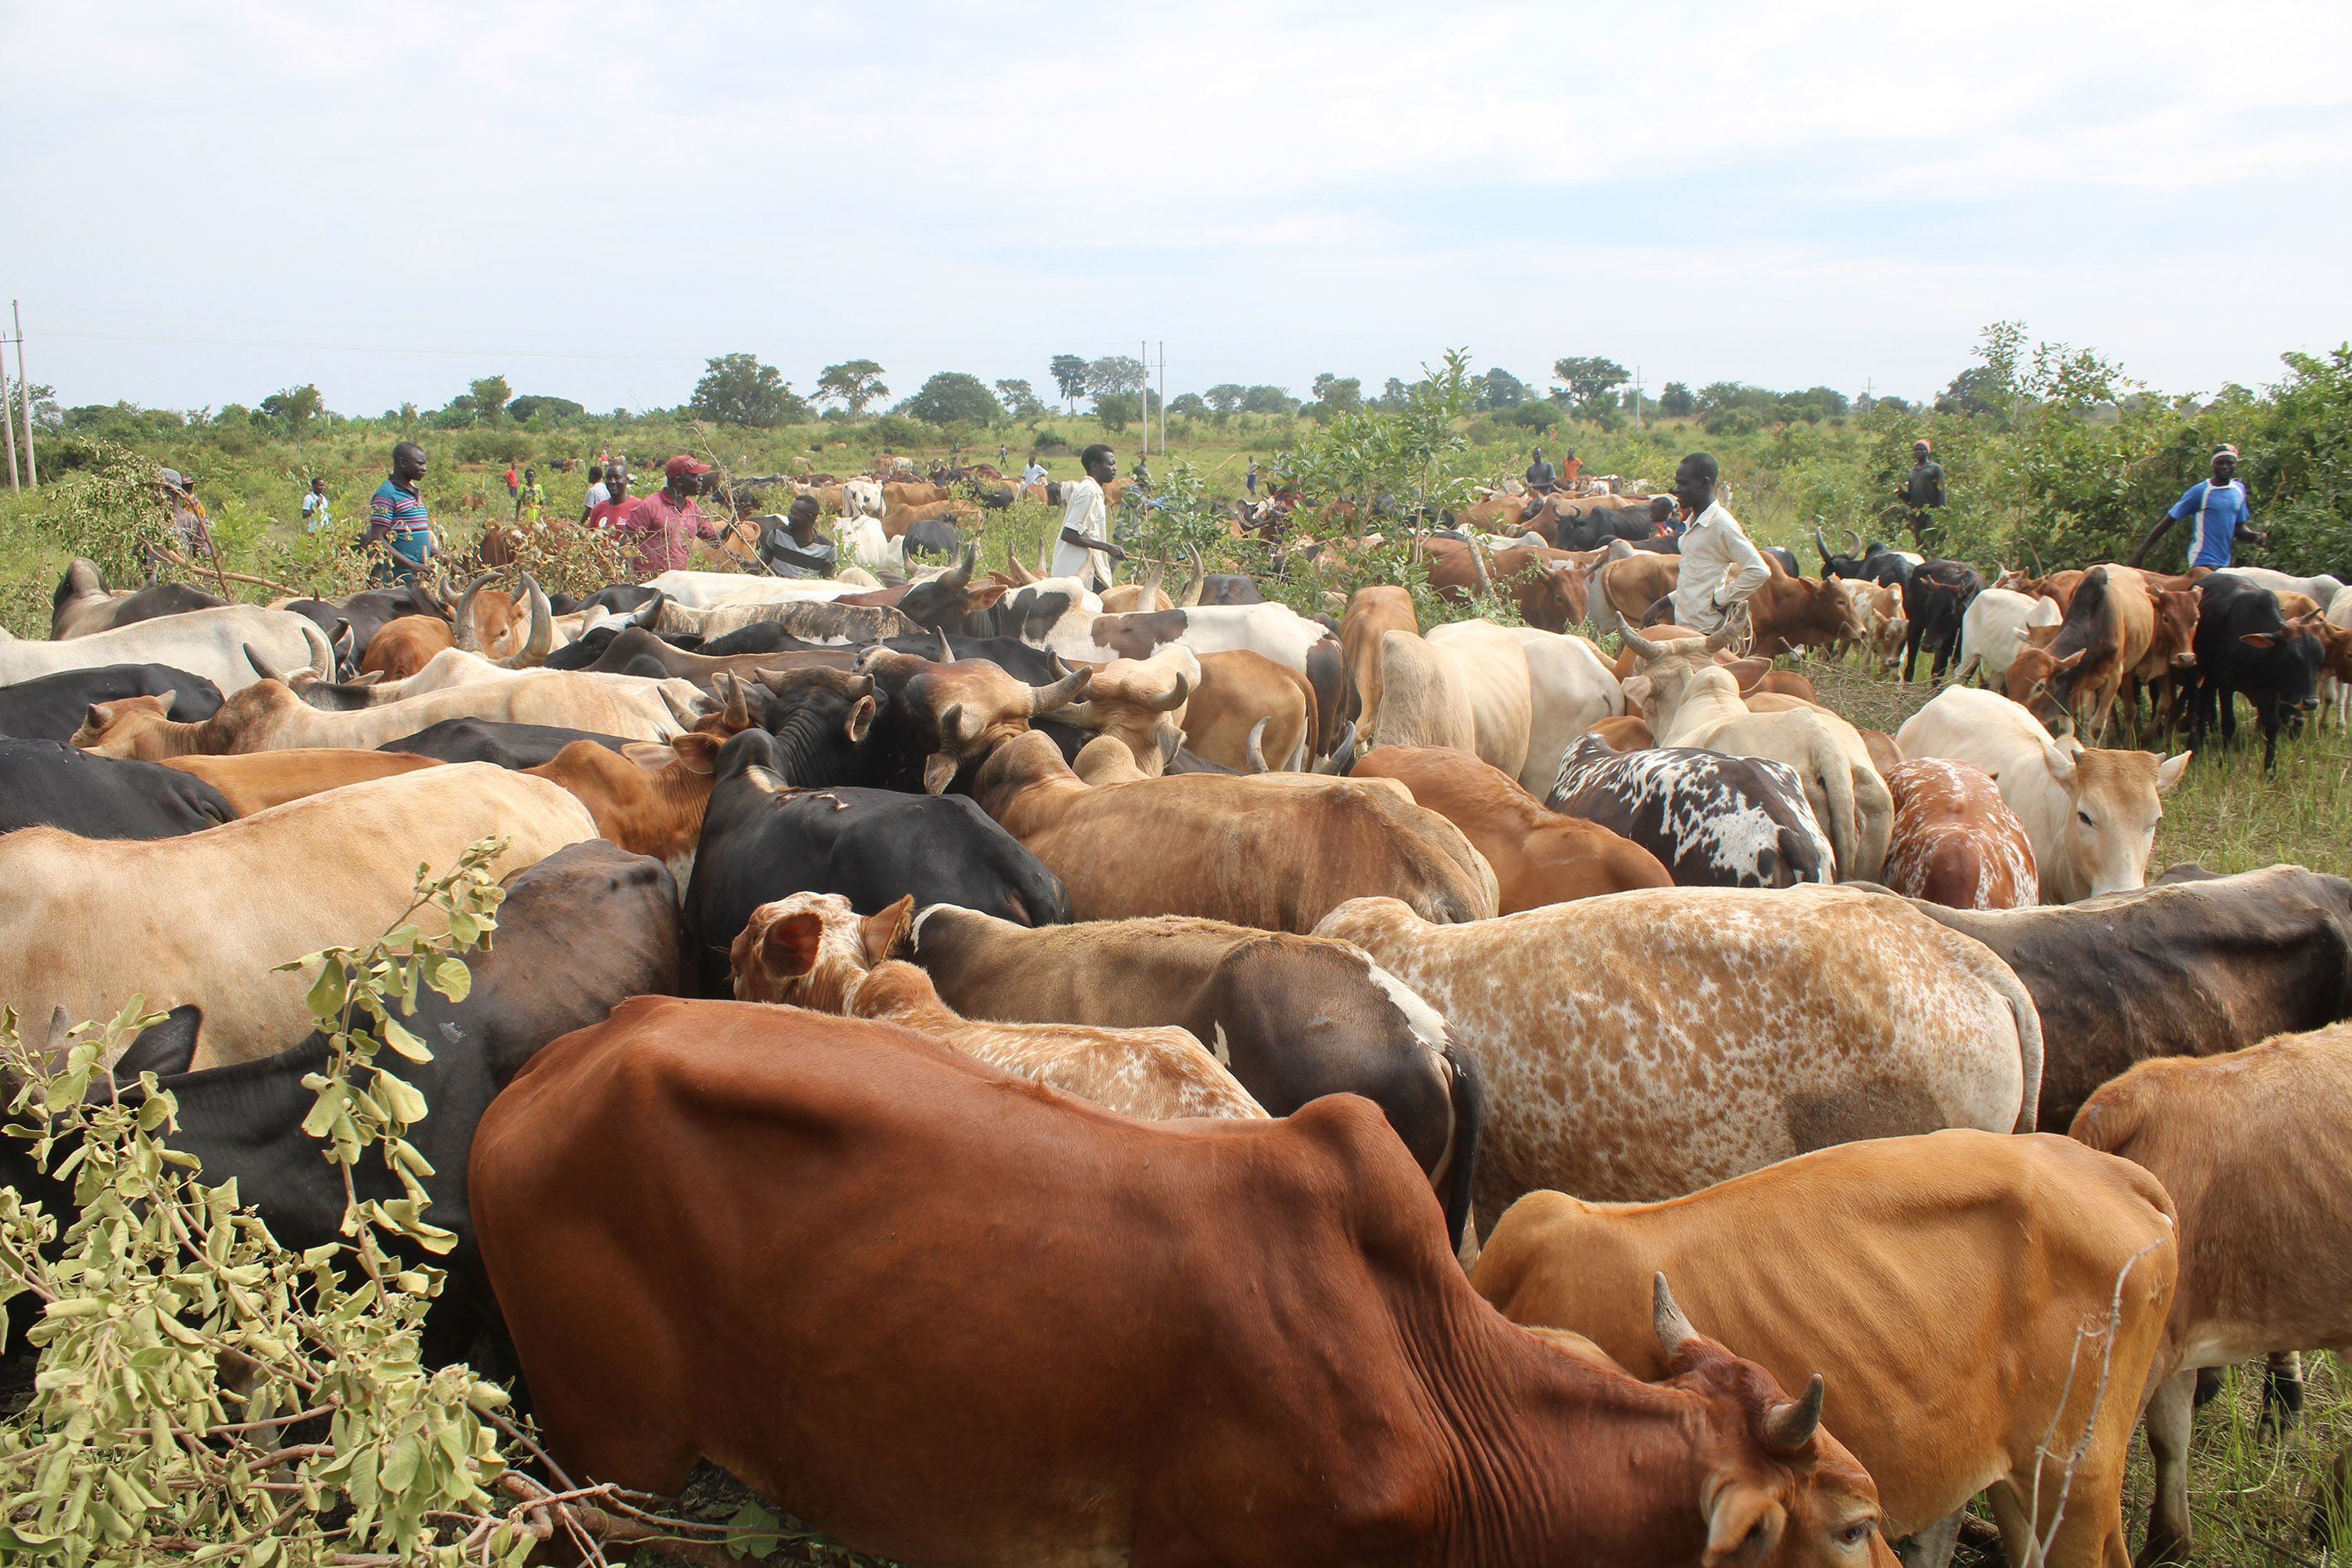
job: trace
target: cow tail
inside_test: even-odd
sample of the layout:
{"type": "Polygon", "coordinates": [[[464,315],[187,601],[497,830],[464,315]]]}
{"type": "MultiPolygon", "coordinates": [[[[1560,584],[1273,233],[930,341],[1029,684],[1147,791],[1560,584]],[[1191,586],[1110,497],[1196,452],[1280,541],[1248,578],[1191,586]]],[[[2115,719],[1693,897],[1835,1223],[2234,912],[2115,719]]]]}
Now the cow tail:
{"type": "Polygon", "coordinates": [[[2037,1008],[2031,994],[2011,967],[1987,945],[1953,928],[1947,928],[1950,936],[1958,938],[1960,953],[1976,977],[2000,995],[2010,1008],[2018,1038],[2023,1087],[2021,1106],[2012,1131],[2024,1134],[2037,1131],[2039,1097],[2045,1064],[2043,1034],[2037,1008]]]}
{"type": "Polygon", "coordinates": [[[1852,765],[1841,747],[1824,736],[1812,748],[1811,768],[1822,780],[1832,820],[1822,825],[1831,838],[1837,880],[1850,879],[1857,875],[1861,846],[1860,817],[1853,784],[1852,765]]]}
{"type": "Polygon", "coordinates": [[[1453,1133],[1443,1199],[1449,1241],[1458,1255],[1470,1220],[1476,1147],[1484,1113],[1484,1086],[1470,1058],[1450,1036],[1441,1054],[1452,1071],[1450,1100],[1453,1110],[1453,1133]]]}

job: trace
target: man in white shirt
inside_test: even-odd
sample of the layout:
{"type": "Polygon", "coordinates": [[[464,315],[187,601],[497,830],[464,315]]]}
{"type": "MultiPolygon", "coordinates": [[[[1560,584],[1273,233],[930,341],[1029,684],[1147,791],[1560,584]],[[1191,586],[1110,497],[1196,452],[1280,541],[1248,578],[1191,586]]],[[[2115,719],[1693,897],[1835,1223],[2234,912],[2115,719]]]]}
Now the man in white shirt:
{"type": "Polygon", "coordinates": [[[1664,602],[1671,605],[1674,624],[1709,635],[1721,628],[1732,608],[1756,592],[1770,576],[1764,560],[1738,522],[1715,499],[1719,467],[1709,454],[1691,454],[1678,465],[1673,491],[1691,521],[1679,539],[1680,565],[1676,586],[1664,602]]]}
{"type": "Polygon", "coordinates": [[[1033,456],[1029,464],[1021,476],[1021,483],[1024,489],[1045,483],[1048,477],[1048,470],[1041,460],[1033,456]]]}
{"type": "Polygon", "coordinates": [[[1110,446],[1097,443],[1084,449],[1080,458],[1086,478],[1066,489],[1065,515],[1051,564],[1052,575],[1077,577],[1096,590],[1111,585],[1112,562],[1125,559],[1125,552],[1108,542],[1106,498],[1103,486],[1116,477],[1116,457],[1110,446]]]}
{"type": "Polygon", "coordinates": [[[306,533],[314,535],[321,532],[331,526],[330,501],[325,490],[323,477],[314,477],[310,490],[303,496],[301,506],[306,533]]]}

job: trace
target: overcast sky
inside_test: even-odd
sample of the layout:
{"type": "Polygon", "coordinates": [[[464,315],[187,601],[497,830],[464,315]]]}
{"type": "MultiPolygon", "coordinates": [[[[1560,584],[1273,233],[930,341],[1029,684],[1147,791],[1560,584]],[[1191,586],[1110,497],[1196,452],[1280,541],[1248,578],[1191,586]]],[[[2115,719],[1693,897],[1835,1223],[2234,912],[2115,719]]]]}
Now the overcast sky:
{"type": "Polygon", "coordinates": [[[709,355],[753,351],[805,391],[826,363],[871,356],[900,395],[942,368],[1048,384],[1047,359],[1166,343],[1171,394],[1227,381],[1306,387],[1324,369],[1377,384],[1457,344],[1535,383],[1561,354],[1605,353],[1665,380],[1931,395],[1962,367],[1984,322],[2017,317],[2035,337],[2095,347],[2170,392],[2275,380],[2281,350],[2326,348],[2352,335],[2352,5],[1831,4],[1200,3],[1137,8],[866,3],[161,4],[0,2],[0,100],[10,119],[0,294],[23,300],[34,374],[72,403],[213,405],[314,380],[339,412],[439,405],[482,374],[603,408],[681,403],[709,355]]]}

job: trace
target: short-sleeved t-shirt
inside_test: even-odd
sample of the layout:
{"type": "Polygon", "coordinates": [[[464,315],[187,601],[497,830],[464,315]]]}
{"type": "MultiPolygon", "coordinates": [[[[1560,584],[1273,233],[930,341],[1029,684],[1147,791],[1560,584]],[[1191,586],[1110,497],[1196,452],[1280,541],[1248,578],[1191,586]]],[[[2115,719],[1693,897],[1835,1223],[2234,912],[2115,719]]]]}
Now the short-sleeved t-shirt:
{"type": "Polygon", "coordinates": [[[586,526],[593,529],[618,529],[629,510],[642,498],[625,494],[617,500],[608,499],[592,505],[586,521],[586,526]]]}
{"type": "Polygon", "coordinates": [[[2251,507],[2242,481],[2233,479],[2221,486],[2206,479],[2190,486],[2168,512],[2174,519],[2189,519],[2192,524],[2188,551],[2188,566],[2224,568],[2231,564],[2232,541],[2238,528],[2251,520],[2251,507]]]}

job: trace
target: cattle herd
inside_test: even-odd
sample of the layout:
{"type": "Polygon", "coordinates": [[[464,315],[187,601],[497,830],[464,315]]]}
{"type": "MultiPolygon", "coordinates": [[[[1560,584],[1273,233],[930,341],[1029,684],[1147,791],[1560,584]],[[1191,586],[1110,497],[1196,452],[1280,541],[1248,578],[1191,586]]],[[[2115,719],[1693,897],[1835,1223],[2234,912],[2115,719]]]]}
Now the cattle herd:
{"type": "MultiPolygon", "coordinates": [[[[680,570],[587,596],[423,584],[262,607],[68,573],[49,640],[0,640],[0,1001],[58,1031],[142,995],[166,1016],[111,1064],[121,1084],[150,1070],[178,1098],[173,1137],[298,1249],[335,1240],[342,1179],[299,1129],[325,1053],[288,959],[386,929],[408,910],[416,872],[494,839],[507,896],[466,996],[418,1001],[432,1221],[458,1236],[425,1352],[510,1376],[569,1475],[667,1496],[706,1458],[846,1544],[911,1562],[997,1563],[1942,1563],[1983,1492],[2010,1563],[2127,1564],[2123,1468],[2143,1420],[2157,1468],[2146,1560],[2187,1552],[2189,1436],[2200,1372],[2261,1356],[2281,1419],[2300,1409],[2299,1352],[2352,1344],[2352,886],[2298,867],[2147,877],[2163,798],[2245,695],[2272,749],[2347,667],[2336,584],[2244,572],[2179,580],[2115,565],[2002,579],[1873,546],[1804,576],[1784,551],[1745,615],[1711,637],[1643,622],[1680,563],[1642,533],[1554,503],[1423,543],[1433,584],[1514,598],[1527,625],[1423,623],[1402,588],[1361,589],[1333,620],[1268,602],[1240,574],[1108,589],[960,560],[889,587],[680,570]],[[1772,656],[1803,647],[1963,673],[1891,736],[1850,724],[1772,656]],[[2095,742],[2181,722],[2192,744],[2175,756],[2095,742]]],[[[6,1140],[5,1180],[54,1207],[71,1194],[6,1140]]],[[[397,1196],[393,1174],[365,1166],[360,1196],[397,1196]]]]}

